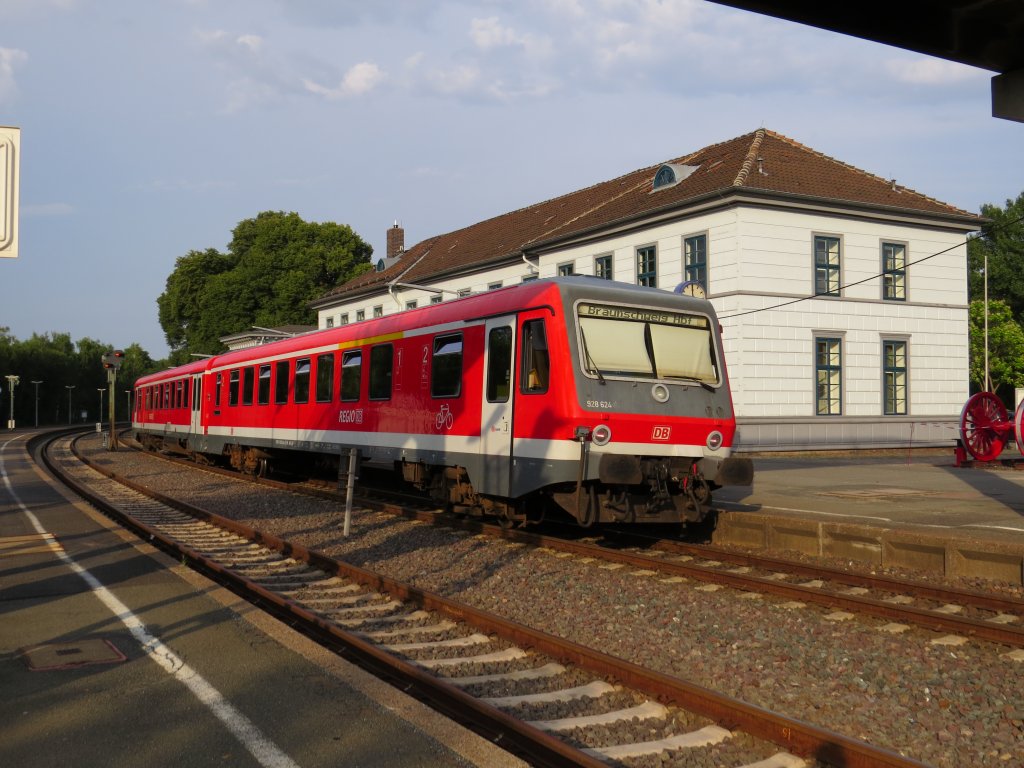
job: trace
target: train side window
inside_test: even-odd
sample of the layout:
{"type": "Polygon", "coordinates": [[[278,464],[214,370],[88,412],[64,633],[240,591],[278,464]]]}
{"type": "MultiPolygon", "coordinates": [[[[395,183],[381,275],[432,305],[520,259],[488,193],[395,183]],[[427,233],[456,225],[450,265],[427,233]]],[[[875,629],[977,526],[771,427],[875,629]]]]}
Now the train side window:
{"type": "Polygon", "coordinates": [[[198,412],[201,408],[202,378],[197,378],[193,391],[192,406],[192,410],[198,412]]]}
{"type": "Polygon", "coordinates": [[[246,367],[243,371],[243,394],[242,399],[243,405],[249,406],[253,404],[255,369],[252,367],[246,367]]]}
{"type": "Polygon", "coordinates": [[[293,401],[298,404],[307,403],[309,399],[311,358],[300,358],[296,362],[293,397],[293,401]]]}
{"type": "Polygon", "coordinates": [[[184,379],[183,384],[182,400],[181,407],[184,408],[188,408],[190,401],[190,379],[184,379]]]}
{"type": "Polygon", "coordinates": [[[216,376],[215,397],[215,405],[218,409],[221,405],[222,397],[223,380],[222,373],[218,373],[216,376]]]}
{"type": "Polygon", "coordinates": [[[544,322],[543,320],[531,320],[524,323],[522,329],[521,358],[522,367],[521,374],[521,384],[522,392],[530,394],[538,394],[547,392],[549,384],[549,377],[550,365],[544,322]]]}
{"type": "Polygon", "coordinates": [[[370,348],[369,394],[369,398],[375,400],[384,400],[391,398],[392,384],[393,358],[393,344],[383,344],[370,348]]]}
{"type": "Polygon", "coordinates": [[[333,353],[319,354],[317,358],[316,379],[316,402],[331,402],[334,382],[334,369],[335,357],[333,353]]]}
{"type": "Polygon", "coordinates": [[[264,364],[259,366],[258,373],[257,396],[257,405],[268,405],[270,400],[271,378],[271,368],[270,364],[264,364]]]}
{"type": "Polygon", "coordinates": [[[274,402],[279,405],[288,403],[289,391],[290,365],[290,361],[286,360],[276,361],[275,368],[275,397],[274,402]]]}
{"type": "Polygon", "coordinates": [[[487,372],[486,395],[488,402],[507,402],[509,398],[512,360],[512,328],[508,326],[491,328],[488,338],[488,367],[487,372]]]}
{"type": "Polygon", "coordinates": [[[176,409],[180,408],[182,404],[182,382],[177,380],[174,384],[172,407],[176,409]]]}
{"type": "Polygon", "coordinates": [[[447,398],[458,397],[461,391],[463,352],[463,337],[461,333],[435,337],[433,344],[432,371],[431,376],[431,396],[438,398],[447,398]]]}
{"type": "Polygon", "coordinates": [[[358,401],[360,397],[362,361],[362,350],[351,350],[343,353],[340,390],[340,400],[347,402],[358,401]]]}
{"type": "Polygon", "coordinates": [[[230,371],[229,378],[229,406],[236,406],[239,401],[239,369],[230,371]]]}
{"type": "Polygon", "coordinates": [[[163,407],[165,410],[171,407],[171,383],[167,383],[163,385],[163,407]]]}
{"type": "Polygon", "coordinates": [[[146,410],[152,410],[152,388],[147,386],[145,393],[145,406],[146,410]]]}

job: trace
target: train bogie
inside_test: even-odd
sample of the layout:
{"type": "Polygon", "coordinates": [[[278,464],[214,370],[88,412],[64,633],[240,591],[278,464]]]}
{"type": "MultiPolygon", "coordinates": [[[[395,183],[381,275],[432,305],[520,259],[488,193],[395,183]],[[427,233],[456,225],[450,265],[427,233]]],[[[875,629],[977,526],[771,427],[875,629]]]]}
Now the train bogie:
{"type": "Polygon", "coordinates": [[[750,461],[730,455],[735,425],[717,321],[709,302],[590,278],[560,278],[535,282],[230,353],[138,380],[133,424],[140,441],[225,459],[241,470],[262,474],[277,462],[335,464],[342,454],[355,447],[363,461],[394,469],[402,479],[446,505],[515,522],[526,520],[540,497],[550,498],[584,525],[600,522],[700,521],[716,486],[751,482],[750,461]]]}

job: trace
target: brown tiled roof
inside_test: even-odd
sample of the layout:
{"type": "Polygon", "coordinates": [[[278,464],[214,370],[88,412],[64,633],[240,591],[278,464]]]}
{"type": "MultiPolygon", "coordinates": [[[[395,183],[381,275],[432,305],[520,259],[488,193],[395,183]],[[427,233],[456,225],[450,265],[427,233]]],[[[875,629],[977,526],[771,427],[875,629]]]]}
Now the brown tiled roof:
{"type": "Polygon", "coordinates": [[[806,198],[814,201],[954,219],[963,222],[981,222],[977,216],[831,158],[774,131],[760,130],[534,205],[528,206],[416,244],[386,271],[365,274],[327,293],[318,303],[344,295],[359,294],[394,281],[421,284],[439,276],[518,257],[522,253],[567,238],[593,232],[666,211],[683,211],[712,197],[723,198],[739,193],[769,197],[806,198]],[[653,177],[664,163],[693,166],[697,169],[679,183],[652,191],[653,177]]]}

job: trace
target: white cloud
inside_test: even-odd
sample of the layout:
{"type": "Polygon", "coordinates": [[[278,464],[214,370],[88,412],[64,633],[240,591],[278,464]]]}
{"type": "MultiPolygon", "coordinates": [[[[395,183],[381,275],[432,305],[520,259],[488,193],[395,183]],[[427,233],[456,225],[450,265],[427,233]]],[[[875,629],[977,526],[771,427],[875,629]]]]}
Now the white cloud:
{"type": "Polygon", "coordinates": [[[954,62],[930,58],[922,58],[913,60],[895,59],[886,62],[886,68],[895,79],[905,83],[923,85],[948,85],[988,76],[984,73],[971,67],[954,62]]]}
{"type": "Polygon", "coordinates": [[[478,67],[474,65],[462,65],[454,67],[432,71],[426,74],[427,85],[435,92],[444,95],[462,95],[476,90],[482,80],[481,73],[478,67]]]}
{"type": "Polygon", "coordinates": [[[341,81],[336,87],[329,88],[307,79],[303,81],[307,91],[320,95],[332,100],[362,95],[368,93],[376,88],[386,80],[386,73],[375,64],[370,62],[362,62],[353,66],[346,72],[341,81]]]}
{"type": "Polygon", "coordinates": [[[20,214],[27,217],[61,217],[71,215],[75,213],[75,208],[71,204],[60,202],[56,203],[32,204],[24,204],[20,206],[20,214]]]}
{"type": "Polygon", "coordinates": [[[261,50],[263,43],[263,39],[259,35],[247,34],[236,37],[236,43],[241,47],[246,48],[255,53],[261,50]]]}
{"type": "Polygon", "coordinates": [[[0,103],[3,103],[6,99],[11,98],[18,92],[17,83],[15,79],[15,71],[18,66],[28,60],[28,55],[24,50],[0,47],[0,103]]]}
{"type": "Polygon", "coordinates": [[[530,56],[545,55],[551,51],[551,45],[548,39],[518,32],[510,26],[503,25],[497,16],[486,18],[473,18],[470,22],[469,37],[478,49],[486,52],[504,48],[521,48],[530,56]]]}

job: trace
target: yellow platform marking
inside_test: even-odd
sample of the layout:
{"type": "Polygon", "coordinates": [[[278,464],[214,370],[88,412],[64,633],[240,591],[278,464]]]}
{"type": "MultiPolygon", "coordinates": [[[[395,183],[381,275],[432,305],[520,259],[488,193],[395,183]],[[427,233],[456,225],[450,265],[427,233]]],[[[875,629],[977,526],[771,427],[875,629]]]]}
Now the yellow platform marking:
{"type": "Polygon", "coordinates": [[[5,557],[63,551],[62,547],[52,534],[35,534],[7,537],[0,537],[0,557],[5,557]]]}

